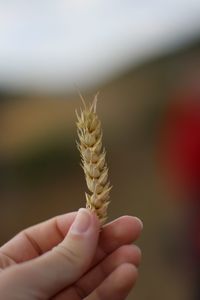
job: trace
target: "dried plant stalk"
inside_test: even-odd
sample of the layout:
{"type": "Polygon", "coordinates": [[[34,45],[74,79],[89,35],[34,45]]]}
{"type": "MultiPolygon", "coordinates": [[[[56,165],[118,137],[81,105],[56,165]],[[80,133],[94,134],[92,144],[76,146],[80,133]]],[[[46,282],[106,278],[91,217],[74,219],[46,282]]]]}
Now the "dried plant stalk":
{"type": "Polygon", "coordinates": [[[96,113],[97,99],[97,94],[94,98],[93,102],[87,105],[86,104],[82,96],[80,95],[83,102],[83,109],[80,110],[80,116],[76,110],[77,120],[78,118],[77,126],[77,130],[79,139],[78,146],[79,152],[80,150],[82,164],[81,165],[84,171],[87,185],[88,188],[91,193],[90,194],[86,193],[86,207],[90,209],[95,212],[99,219],[102,225],[106,222],[107,216],[107,209],[109,202],[109,195],[111,188],[110,184],[108,181],[108,168],[105,159],[106,154],[105,150],[102,146],[102,132],[101,123],[96,113]]]}

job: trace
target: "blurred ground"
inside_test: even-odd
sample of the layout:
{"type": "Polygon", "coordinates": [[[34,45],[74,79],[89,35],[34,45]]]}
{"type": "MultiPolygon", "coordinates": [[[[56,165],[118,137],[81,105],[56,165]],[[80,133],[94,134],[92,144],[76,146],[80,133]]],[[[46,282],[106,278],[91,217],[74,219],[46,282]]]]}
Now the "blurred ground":
{"type": "MultiPolygon", "coordinates": [[[[144,221],[144,231],[139,244],[143,251],[143,261],[140,271],[140,277],[137,287],[128,299],[153,300],[159,299],[166,300],[182,300],[187,299],[189,284],[185,282],[184,274],[178,271],[173,262],[169,263],[163,245],[166,224],[173,224],[179,217],[179,211],[169,198],[174,198],[163,184],[163,180],[158,172],[156,151],[158,136],[163,117],[174,90],[200,71],[200,45],[196,44],[168,56],[159,58],[134,69],[130,69],[127,73],[101,87],[96,88],[100,91],[98,107],[98,112],[103,124],[104,136],[111,181],[113,187],[109,212],[110,220],[124,214],[137,215],[144,221]]],[[[61,213],[76,210],[85,204],[84,194],[86,187],[82,170],[79,165],[80,158],[75,143],[76,138],[75,109],[79,107],[81,102],[77,95],[54,96],[22,95],[9,95],[2,92],[0,106],[1,135],[0,140],[0,170],[1,182],[0,195],[1,199],[0,222],[0,239],[1,245],[21,229],[61,213]]],[[[90,99],[97,90],[84,93],[86,98],[90,99]]]]}

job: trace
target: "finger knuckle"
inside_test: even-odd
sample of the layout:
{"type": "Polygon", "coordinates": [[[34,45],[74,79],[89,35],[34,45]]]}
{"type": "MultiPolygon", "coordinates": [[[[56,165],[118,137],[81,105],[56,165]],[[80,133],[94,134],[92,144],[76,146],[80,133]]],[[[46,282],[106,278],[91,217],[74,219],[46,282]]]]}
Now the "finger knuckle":
{"type": "Polygon", "coordinates": [[[66,245],[61,244],[54,248],[54,250],[58,255],[62,256],[65,262],[72,265],[82,265],[82,260],[80,256],[75,250],[70,248],[70,247],[66,245]]]}

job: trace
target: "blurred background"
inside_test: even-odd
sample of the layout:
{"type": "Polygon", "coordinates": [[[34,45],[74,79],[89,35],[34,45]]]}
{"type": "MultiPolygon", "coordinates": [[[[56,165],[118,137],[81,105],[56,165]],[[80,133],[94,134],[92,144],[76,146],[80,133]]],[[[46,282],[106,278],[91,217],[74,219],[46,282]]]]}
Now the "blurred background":
{"type": "Polygon", "coordinates": [[[86,190],[83,172],[79,165],[80,160],[76,144],[77,139],[75,110],[81,106],[78,89],[89,102],[96,92],[100,91],[98,107],[98,113],[102,121],[111,182],[113,186],[109,215],[110,220],[125,214],[140,216],[144,223],[144,232],[138,243],[143,250],[143,259],[138,284],[128,299],[156,299],[169,300],[200,299],[200,115],[200,2],[196,0],[143,1],[85,0],[28,1],[20,0],[5,1],[1,0],[0,5],[0,197],[0,243],[2,244],[22,229],[58,214],[76,210],[85,204],[84,194],[86,190]]]}

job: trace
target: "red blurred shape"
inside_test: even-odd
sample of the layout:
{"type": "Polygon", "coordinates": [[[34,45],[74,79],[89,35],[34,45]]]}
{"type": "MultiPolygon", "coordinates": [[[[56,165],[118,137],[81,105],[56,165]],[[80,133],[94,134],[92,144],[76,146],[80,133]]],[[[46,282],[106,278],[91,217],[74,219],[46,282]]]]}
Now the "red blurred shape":
{"type": "Polygon", "coordinates": [[[183,190],[193,194],[199,194],[200,190],[200,91],[189,90],[187,91],[183,91],[177,96],[175,98],[167,112],[163,130],[161,130],[161,161],[170,180],[173,185],[181,187],[183,190]]]}

